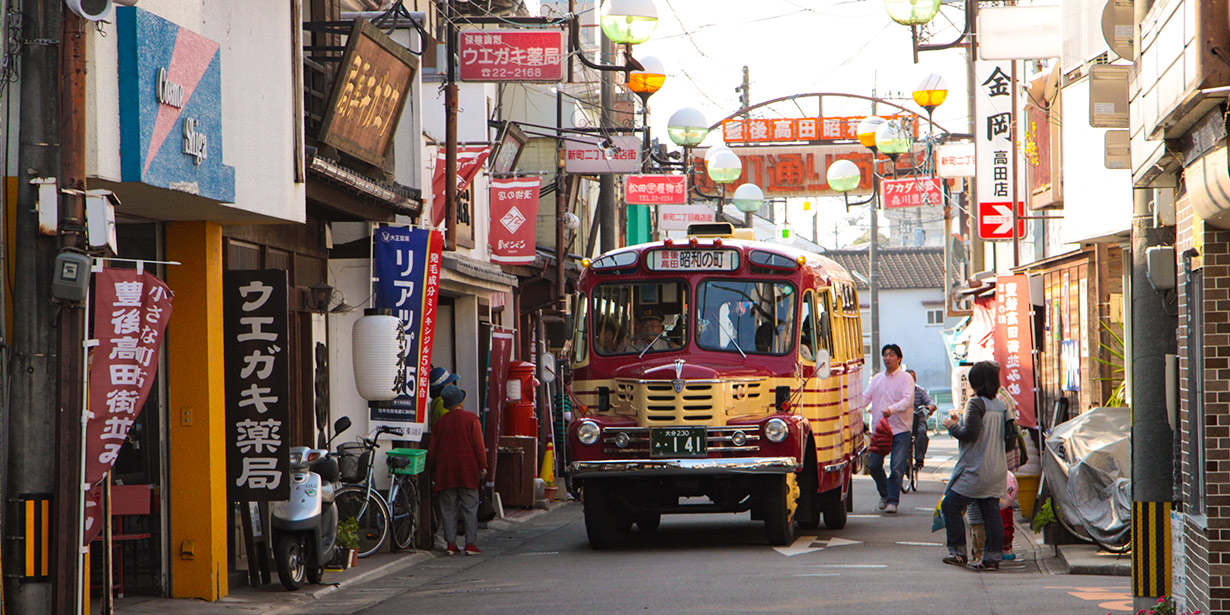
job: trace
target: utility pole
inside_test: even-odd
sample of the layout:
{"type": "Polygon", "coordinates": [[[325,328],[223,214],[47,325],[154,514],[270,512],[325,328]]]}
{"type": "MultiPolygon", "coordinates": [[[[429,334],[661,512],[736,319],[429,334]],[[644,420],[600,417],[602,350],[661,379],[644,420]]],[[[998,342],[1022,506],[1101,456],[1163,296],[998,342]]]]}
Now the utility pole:
{"type": "MultiPolygon", "coordinates": [[[[457,202],[457,157],[458,89],[456,83],[457,28],[455,24],[455,13],[451,0],[444,0],[443,5],[444,9],[446,40],[446,75],[444,91],[445,97],[445,146],[446,150],[445,165],[445,216],[446,224],[444,250],[456,250],[457,202]]],[[[433,224],[439,223],[433,220],[433,224]]]]}
{"type": "MultiPolygon", "coordinates": [[[[31,178],[56,176],[60,171],[59,73],[59,46],[28,43],[21,48],[21,68],[17,194],[19,206],[15,208],[15,270],[23,273],[12,278],[14,307],[13,314],[11,411],[7,416],[8,442],[4,488],[5,536],[21,536],[24,532],[11,521],[21,518],[24,494],[51,494],[56,486],[56,363],[57,357],[55,308],[50,301],[50,285],[57,246],[57,239],[39,235],[36,207],[37,187],[30,184],[31,178]]],[[[70,590],[57,583],[28,582],[19,578],[25,567],[25,554],[6,539],[4,570],[11,575],[4,584],[6,611],[14,613],[52,613],[52,595],[70,590]]],[[[37,0],[24,3],[22,37],[26,41],[59,41],[65,4],[60,0],[37,0]]],[[[74,539],[53,533],[52,540],[75,545],[74,539]]]]}
{"type": "MultiPolygon", "coordinates": [[[[873,190],[874,200],[869,204],[870,212],[870,236],[868,261],[869,271],[869,300],[871,335],[871,363],[874,371],[881,367],[880,341],[879,330],[879,277],[877,271],[878,249],[879,245],[878,226],[878,210],[880,199],[880,182],[877,159],[877,150],[872,148],[873,190]]],[[[873,85],[872,94],[872,116],[877,114],[877,103],[876,92],[873,85]]]]}
{"type": "MultiPolygon", "coordinates": [[[[616,210],[614,176],[609,173],[600,174],[598,204],[598,213],[600,220],[600,251],[604,253],[617,248],[619,234],[617,226],[618,214],[616,210]]],[[[613,76],[610,71],[602,71],[600,77],[600,125],[605,133],[613,127],[611,116],[614,87],[613,76]]],[[[601,63],[609,66],[613,53],[613,44],[605,36],[601,36],[601,63]]]]}
{"type": "MultiPolygon", "coordinates": [[[[742,84],[734,90],[740,93],[741,110],[745,110],[750,106],[750,86],[749,69],[746,65],[742,67],[742,84]]],[[[754,229],[754,212],[746,212],[744,221],[747,229],[754,229]]],[[[745,119],[749,116],[746,111],[742,115],[745,119]]],[[[725,185],[722,189],[725,190],[725,185]]],[[[720,220],[720,214],[718,219],[720,220]]]]}
{"type": "MultiPolygon", "coordinates": [[[[66,303],[59,306],[58,319],[57,393],[56,482],[53,511],[53,541],[52,568],[54,592],[52,612],[61,615],[76,614],[83,601],[81,564],[83,511],[82,439],[85,391],[84,348],[87,306],[79,303],[66,303]]],[[[85,157],[86,143],[85,24],[83,19],[71,11],[62,11],[62,30],[60,34],[60,90],[59,121],[61,128],[60,200],[59,235],[60,250],[85,251],[85,157]]]]}

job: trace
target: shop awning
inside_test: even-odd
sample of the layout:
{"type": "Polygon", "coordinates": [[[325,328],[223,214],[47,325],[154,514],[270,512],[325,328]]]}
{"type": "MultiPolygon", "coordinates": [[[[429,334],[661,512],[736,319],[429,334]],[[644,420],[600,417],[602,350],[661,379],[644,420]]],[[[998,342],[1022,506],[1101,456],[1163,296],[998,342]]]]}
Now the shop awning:
{"type": "Polygon", "coordinates": [[[326,211],[321,217],[332,220],[370,221],[393,221],[397,215],[417,217],[422,209],[420,190],[394,183],[390,184],[375,181],[324,157],[309,155],[307,159],[308,180],[306,190],[309,201],[326,211]]]}
{"type": "Polygon", "coordinates": [[[1224,229],[1230,229],[1230,162],[1228,158],[1227,147],[1223,145],[1212,150],[1194,161],[1184,170],[1184,174],[1188,198],[1196,214],[1209,225],[1224,229]]]}

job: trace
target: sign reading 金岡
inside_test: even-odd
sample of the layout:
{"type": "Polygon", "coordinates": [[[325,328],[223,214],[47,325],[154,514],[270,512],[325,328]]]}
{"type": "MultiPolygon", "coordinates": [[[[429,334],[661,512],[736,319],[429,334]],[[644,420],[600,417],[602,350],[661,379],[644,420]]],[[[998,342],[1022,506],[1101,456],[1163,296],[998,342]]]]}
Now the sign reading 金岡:
{"type": "Polygon", "coordinates": [[[536,255],[536,225],[541,183],[541,179],[535,178],[492,179],[490,187],[490,202],[489,245],[492,263],[526,264],[534,262],[536,255]]]}
{"type": "Polygon", "coordinates": [[[564,75],[564,60],[567,56],[563,30],[527,30],[498,29],[494,30],[468,30],[459,33],[459,78],[463,81],[495,82],[504,81],[533,82],[560,82],[564,75]]]}
{"type": "Polygon", "coordinates": [[[1035,407],[1032,322],[1028,275],[1014,275],[997,277],[995,293],[994,358],[1001,367],[1001,382],[1016,404],[1019,426],[1031,428],[1037,426],[1035,407]]]}
{"type": "Polygon", "coordinates": [[[288,334],[288,278],[285,269],[233,270],[224,272],[223,287],[226,421],[227,475],[230,501],[276,501],[289,498],[289,422],[291,399],[289,383],[290,341],[288,334]]]}
{"type": "MultiPolygon", "coordinates": [[[[1012,210],[1009,202],[979,202],[977,210],[977,222],[979,236],[985,240],[1012,240],[1012,210]]],[[[1018,236],[1024,236],[1025,230],[1024,209],[1023,202],[1019,202],[1017,209],[1017,228],[1018,236]]]]}
{"type": "Polygon", "coordinates": [[[712,207],[708,205],[696,204],[690,205],[684,204],[682,205],[663,205],[659,207],[659,222],[658,227],[660,231],[686,231],[690,225],[695,224],[713,222],[714,214],[712,207]]]}
{"type": "Polygon", "coordinates": [[[683,175],[627,175],[625,185],[625,202],[630,205],[681,204],[686,203],[687,193],[687,178],[683,175]]]}
{"type": "Polygon", "coordinates": [[[104,268],[95,274],[93,334],[99,343],[91,351],[88,391],[88,406],[91,415],[86,425],[86,473],[83,481],[92,487],[86,498],[85,545],[102,531],[100,508],[101,490],[98,484],[115,463],[153,385],[165,328],[172,312],[172,293],[164,282],[142,270],[104,268]]]}
{"type": "MultiPolygon", "coordinates": [[[[1011,63],[978,60],[975,65],[977,79],[975,139],[976,175],[980,229],[988,227],[980,221],[984,205],[994,204],[1001,207],[1011,216],[1014,195],[1019,203],[1023,203],[1024,189],[1015,175],[1012,163],[1013,149],[1012,132],[1015,128],[1015,83],[1010,75],[1011,63]]],[[[994,232],[992,236],[980,235],[984,239],[1013,239],[1012,226],[1009,222],[1004,229],[1005,237],[994,232]]],[[[986,210],[993,214],[1001,208],[986,210]]]]}
{"type": "Polygon", "coordinates": [[[382,225],[376,227],[373,239],[373,276],[375,284],[374,307],[379,310],[385,310],[401,319],[404,332],[405,345],[400,354],[400,375],[397,381],[399,396],[391,401],[369,401],[369,426],[385,425],[400,429],[405,439],[420,441],[426,425],[426,409],[442,259],[443,236],[441,232],[424,229],[382,225]]]}
{"type": "Polygon", "coordinates": [[[897,208],[927,206],[938,206],[944,203],[942,180],[935,178],[910,178],[881,180],[881,188],[883,199],[883,207],[888,208],[897,208]]]}

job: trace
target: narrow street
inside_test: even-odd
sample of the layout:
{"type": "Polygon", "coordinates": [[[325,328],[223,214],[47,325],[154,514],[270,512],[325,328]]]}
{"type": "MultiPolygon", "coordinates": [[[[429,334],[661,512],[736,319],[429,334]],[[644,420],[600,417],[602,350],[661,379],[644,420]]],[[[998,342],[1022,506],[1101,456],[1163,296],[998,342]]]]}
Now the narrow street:
{"type": "Polygon", "coordinates": [[[1128,578],[1067,575],[1051,549],[1019,523],[1015,543],[1019,559],[1005,562],[999,572],[979,573],[943,565],[943,533],[930,531],[933,511],[955,449],[952,439],[934,439],[920,493],[904,494],[899,515],[874,514],[876,499],[870,477],[856,478],[856,508],[844,531],[806,531],[790,547],[768,547],[760,524],[743,515],[666,516],[655,536],[631,532],[624,543],[609,551],[595,552],[587,546],[581,504],[569,502],[500,532],[481,533],[482,557],[437,557],[366,583],[343,588],[287,612],[319,614],[401,614],[412,605],[414,612],[519,614],[548,611],[563,613],[920,613],[1130,613],[1131,603],[1128,578]]]}

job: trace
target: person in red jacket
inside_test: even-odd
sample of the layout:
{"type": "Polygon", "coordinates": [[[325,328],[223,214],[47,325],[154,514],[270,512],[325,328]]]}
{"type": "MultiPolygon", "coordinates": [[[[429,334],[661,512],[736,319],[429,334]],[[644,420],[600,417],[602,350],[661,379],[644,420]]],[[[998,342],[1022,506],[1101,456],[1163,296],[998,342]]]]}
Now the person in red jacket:
{"type": "Polygon", "coordinates": [[[478,554],[482,551],[476,546],[480,482],[488,473],[484,443],[479,418],[464,408],[465,391],[453,385],[444,388],[441,393],[446,413],[435,423],[426,461],[433,467],[434,490],[439,503],[448,556],[460,552],[456,543],[458,510],[463,514],[466,543],[465,554],[478,554]]]}

